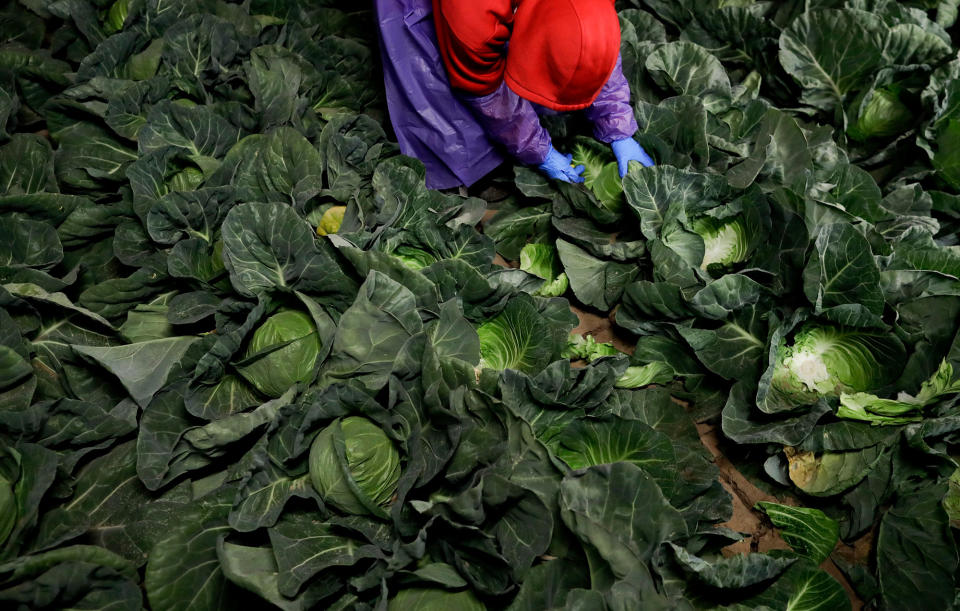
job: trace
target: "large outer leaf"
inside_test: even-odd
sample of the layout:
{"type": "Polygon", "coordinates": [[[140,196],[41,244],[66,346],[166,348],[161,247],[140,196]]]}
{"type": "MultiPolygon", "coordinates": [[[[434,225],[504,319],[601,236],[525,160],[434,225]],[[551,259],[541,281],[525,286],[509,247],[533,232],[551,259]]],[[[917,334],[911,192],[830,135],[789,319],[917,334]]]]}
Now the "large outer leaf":
{"type": "Polygon", "coordinates": [[[428,324],[426,329],[430,336],[433,347],[439,356],[459,359],[476,366],[480,358],[480,340],[475,329],[464,317],[459,307],[454,300],[441,303],[439,319],[428,324]]]}
{"type": "Polygon", "coordinates": [[[674,507],[681,508],[688,525],[695,528],[698,523],[712,523],[728,519],[732,514],[731,498],[716,482],[719,472],[711,456],[701,442],[692,418],[686,411],[676,409],[677,405],[666,388],[651,388],[640,391],[616,391],[605,405],[622,418],[635,419],[645,423],[671,440],[676,458],[673,484],[668,488],[673,491],[669,500],[674,507]]]}
{"type": "MultiPolygon", "coordinates": [[[[228,21],[212,14],[197,14],[178,20],[165,32],[163,60],[174,79],[176,86],[188,93],[199,97],[204,89],[204,80],[210,70],[214,70],[219,66],[231,64],[239,46],[234,25],[228,21]]],[[[170,9],[160,8],[164,12],[170,9]]]]}
{"type": "Polygon", "coordinates": [[[74,346],[74,350],[93,359],[115,375],[141,407],[145,407],[166,381],[168,375],[197,338],[193,337],[173,337],[114,347],[74,346]]]}
{"type": "Polygon", "coordinates": [[[953,576],[958,564],[957,551],[946,513],[941,505],[941,501],[946,492],[946,484],[932,485],[902,494],[881,522],[876,544],[878,572],[883,600],[888,609],[906,609],[914,607],[921,600],[926,608],[947,609],[954,600],[953,576]]]}
{"type": "Polygon", "coordinates": [[[13,215],[0,218],[0,265],[8,265],[14,267],[28,267],[47,268],[59,263],[63,256],[63,247],[55,229],[48,224],[28,219],[19,219],[13,215]]]}
{"type": "Polygon", "coordinates": [[[741,444],[764,443],[775,443],[787,445],[797,445],[806,438],[819,420],[832,409],[823,401],[806,412],[799,414],[790,413],[778,418],[773,418],[756,410],[752,382],[741,381],[734,385],[729,394],[722,414],[722,426],[724,434],[733,441],[741,444]]]}
{"type": "Polygon", "coordinates": [[[85,545],[76,545],[40,554],[19,557],[13,561],[0,566],[0,575],[9,576],[0,590],[0,602],[6,607],[14,608],[27,607],[31,609],[75,609],[80,610],[109,609],[113,611],[138,611],[143,609],[142,593],[137,584],[130,564],[114,554],[100,547],[85,545]]]}
{"type": "Polygon", "coordinates": [[[304,72],[309,66],[301,57],[279,46],[269,45],[255,48],[250,56],[250,63],[246,69],[251,91],[255,99],[255,109],[261,114],[260,125],[267,128],[290,122],[305,103],[298,96],[304,72]]]}
{"type": "Polygon", "coordinates": [[[280,126],[264,137],[250,141],[253,146],[245,147],[246,141],[237,147],[240,157],[240,168],[234,180],[241,197],[249,201],[286,201],[292,205],[302,206],[322,189],[323,159],[313,144],[294,128],[280,126]]]}
{"type": "Polygon", "coordinates": [[[228,374],[211,386],[200,386],[190,391],[185,397],[186,408],[191,415],[209,420],[215,420],[244,411],[259,404],[262,400],[254,388],[237,375],[228,374]]]}
{"type": "Polygon", "coordinates": [[[223,118],[215,113],[207,106],[188,106],[169,102],[165,100],[153,106],[147,117],[147,122],[138,135],[139,150],[144,153],[170,146],[181,149],[203,167],[212,158],[221,158],[240,138],[240,131],[223,118]]]}
{"type": "Polygon", "coordinates": [[[137,456],[133,442],[128,442],[87,465],[78,477],[76,494],[69,502],[45,514],[39,525],[36,549],[47,549],[85,533],[98,544],[138,564],[144,563],[154,543],[166,534],[167,529],[178,523],[190,500],[189,491],[180,487],[162,499],[152,499],[137,476],[135,462],[137,456]]]}
{"type": "Polygon", "coordinates": [[[776,557],[759,553],[739,554],[709,562],[690,553],[681,547],[671,543],[675,556],[684,569],[706,584],[716,588],[742,588],[754,585],[776,577],[795,562],[796,558],[776,557]]]}
{"type": "Polygon", "coordinates": [[[192,191],[182,192],[177,191],[165,194],[153,206],[147,216],[147,228],[150,235],[155,241],[166,244],[172,244],[183,238],[199,238],[212,243],[223,220],[233,201],[233,188],[206,188],[192,191]]]}
{"type": "Polygon", "coordinates": [[[323,582],[319,582],[315,588],[308,587],[301,595],[291,599],[283,596],[279,590],[279,570],[273,550],[268,547],[253,547],[221,541],[218,547],[218,556],[224,575],[235,584],[260,596],[284,611],[306,611],[314,608],[326,594],[323,582]]]}
{"type": "Polygon", "coordinates": [[[780,35],[780,60],[783,66],[804,88],[803,102],[824,110],[831,110],[842,103],[846,94],[864,84],[882,64],[882,54],[887,29],[880,18],[864,11],[844,9],[840,10],[814,10],[801,15],[780,35]]]}
{"type": "Polygon", "coordinates": [[[235,206],[228,213],[221,228],[224,245],[224,262],[230,272],[231,282],[238,292],[246,296],[253,296],[272,289],[288,290],[294,289],[321,294],[349,293],[352,284],[343,273],[330,255],[316,243],[313,228],[288,205],[279,203],[246,203],[235,206]]]}
{"type": "Polygon", "coordinates": [[[53,153],[49,142],[36,135],[16,134],[11,141],[0,148],[0,195],[28,194],[43,191],[58,191],[54,170],[53,153]]]}
{"type": "Polygon", "coordinates": [[[396,153],[396,149],[388,140],[380,123],[365,114],[356,115],[344,113],[334,116],[321,132],[318,144],[323,160],[329,194],[341,201],[347,202],[354,198],[367,195],[371,189],[371,178],[376,168],[383,159],[396,153]]]}
{"type": "Polygon", "coordinates": [[[59,461],[57,453],[35,444],[27,443],[20,443],[15,446],[5,447],[0,455],[0,475],[9,481],[16,480],[12,490],[18,515],[14,516],[14,522],[6,541],[0,551],[0,558],[7,558],[18,550],[18,541],[24,532],[30,531],[37,522],[40,511],[40,504],[55,479],[59,461]]]}
{"type": "Polygon", "coordinates": [[[951,54],[951,47],[947,42],[933,32],[926,30],[919,25],[911,23],[899,23],[890,28],[884,52],[890,62],[901,65],[935,65],[951,54]]]}
{"type": "Polygon", "coordinates": [[[767,590],[745,601],[746,608],[758,608],[785,609],[789,611],[849,611],[851,607],[850,599],[843,587],[832,576],[806,560],[801,560],[792,566],[767,590]]]}
{"type": "Polygon", "coordinates": [[[0,390],[8,390],[32,377],[34,372],[29,362],[20,356],[16,351],[9,347],[0,345],[0,390]]]}
{"type": "Polygon", "coordinates": [[[815,240],[815,249],[804,271],[804,292],[818,313],[824,312],[839,322],[855,325],[876,325],[884,306],[884,297],[880,285],[880,271],[865,237],[851,225],[843,223],[822,226],[815,240]]]}
{"type": "Polygon", "coordinates": [[[343,313],[335,336],[331,356],[320,375],[332,379],[358,376],[370,389],[379,388],[384,383],[404,343],[412,336],[422,330],[422,323],[416,308],[416,299],[411,291],[380,272],[372,271],[360,288],[356,301],[343,313]]]}
{"type": "Polygon", "coordinates": [[[710,101],[710,96],[729,97],[731,92],[730,80],[720,61],[705,49],[693,42],[670,42],[660,46],[646,59],[646,68],[661,86],[675,91],[679,94],[704,98],[710,101]]]}
{"type": "Polygon", "coordinates": [[[761,177],[768,177],[785,184],[791,184],[806,171],[812,169],[812,156],[809,143],[795,117],[775,108],[766,108],[758,128],[751,138],[751,151],[748,157],[728,171],[727,176],[730,185],[737,188],[745,189],[761,177]]]}
{"type": "Polygon", "coordinates": [[[582,249],[568,242],[558,239],[556,243],[558,252],[571,286],[577,298],[586,304],[604,311],[610,310],[619,300],[626,285],[630,283],[639,272],[639,266],[635,264],[601,260],[593,257],[582,249]]]}
{"type": "Polygon", "coordinates": [[[319,521],[314,515],[301,513],[291,513],[283,518],[279,523],[268,531],[280,573],[278,584],[281,594],[288,597],[294,597],[305,582],[320,572],[333,567],[351,566],[366,558],[376,558],[382,555],[378,547],[361,542],[338,533],[333,525],[319,521]]]}
{"type": "Polygon", "coordinates": [[[764,356],[767,327],[764,310],[755,305],[746,308],[716,329],[700,329],[678,326],[677,330],[708,369],[721,376],[731,380],[746,379],[755,379],[760,373],[764,356]]]}
{"type": "Polygon", "coordinates": [[[179,524],[170,529],[151,551],[145,574],[145,587],[151,607],[158,610],[204,609],[212,611],[237,609],[244,604],[241,593],[224,576],[217,554],[218,543],[230,532],[225,519],[231,505],[230,500],[236,492],[235,488],[225,487],[214,496],[201,499],[181,514],[179,524]]]}
{"type": "Polygon", "coordinates": [[[618,462],[628,462],[641,468],[656,481],[665,495],[669,496],[674,487],[676,460],[674,449],[670,438],[638,420],[623,420],[619,418],[601,420],[580,419],[572,423],[563,430],[552,445],[556,455],[574,469],[579,469],[618,462]]]}
{"type": "Polygon", "coordinates": [[[564,522],[581,540],[592,545],[608,564],[616,576],[628,576],[638,565],[647,563],[661,544],[686,534],[686,525],[679,512],[670,505],[653,479],[634,464],[620,462],[591,468],[568,475],[560,485],[560,504],[564,522]]]}
{"type": "Polygon", "coordinates": [[[936,141],[938,149],[933,158],[933,164],[945,181],[955,188],[960,186],[960,120],[951,119],[936,141]]]}
{"type": "Polygon", "coordinates": [[[514,579],[518,582],[522,582],[535,560],[545,552],[550,544],[554,529],[554,507],[545,503],[534,490],[524,488],[497,475],[484,477],[483,494],[483,501],[494,518],[486,530],[496,537],[503,557],[510,566],[514,579]]]}
{"type": "Polygon", "coordinates": [[[795,507],[769,502],[759,502],[758,505],[781,531],[781,536],[797,553],[806,557],[818,564],[824,561],[832,552],[837,543],[839,532],[839,524],[819,510],[811,508],[795,507]]]}
{"type": "Polygon", "coordinates": [[[675,205],[686,208],[689,203],[691,209],[712,207],[710,203],[718,203],[724,188],[723,183],[714,176],[685,171],[669,166],[641,167],[633,165],[624,180],[624,192],[628,203],[640,220],[642,233],[649,239],[658,238],[669,209],[675,205]]]}
{"type": "Polygon", "coordinates": [[[248,532],[263,527],[273,526],[283,511],[287,502],[294,497],[315,498],[316,493],[307,474],[297,477],[289,476],[264,457],[258,455],[256,469],[245,481],[240,493],[242,499],[230,513],[229,520],[231,526],[241,532],[248,532]]]}
{"type": "Polygon", "coordinates": [[[118,139],[114,138],[109,131],[87,122],[78,122],[59,130],[54,134],[59,143],[56,155],[56,174],[61,183],[75,187],[95,189],[103,182],[108,181],[114,184],[125,181],[125,169],[129,164],[137,159],[137,151],[126,146],[118,139]]]}
{"type": "Polygon", "coordinates": [[[185,409],[183,395],[186,384],[182,381],[162,390],[144,411],[140,424],[137,448],[138,453],[137,468],[138,474],[148,489],[155,490],[183,474],[206,466],[224,453],[224,448],[247,438],[275,419],[279,408],[289,403],[296,388],[291,389],[281,397],[265,403],[251,412],[234,414],[198,427],[185,409]]]}
{"type": "Polygon", "coordinates": [[[662,164],[684,167],[691,161],[698,170],[706,167],[711,153],[708,145],[707,124],[707,113],[700,98],[692,96],[679,96],[666,99],[655,105],[638,100],[635,112],[641,129],[642,139],[647,140],[643,146],[658,145],[654,149],[659,156],[662,164]]]}
{"type": "Polygon", "coordinates": [[[570,590],[589,587],[589,575],[585,566],[581,563],[560,558],[537,565],[528,573],[516,597],[509,608],[510,611],[540,611],[561,606],[570,590]]]}
{"type": "Polygon", "coordinates": [[[92,321],[108,329],[113,329],[109,322],[96,313],[74,304],[63,292],[49,292],[34,284],[26,283],[4,285],[4,289],[14,295],[30,300],[35,300],[41,303],[56,306],[63,309],[71,315],[81,315],[87,323],[92,321]]]}
{"type": "Polygon", "coordinates": [[[518,260],[521,250],[528,240],[536,242],[542,236],[546,235],[553,217],[547,204],[533,206],[519,207],[515,202],[508,201],[499,203],[497,213],[484,226],[485,234],[495,240],[497,252],[508,260],[518,260]]]}

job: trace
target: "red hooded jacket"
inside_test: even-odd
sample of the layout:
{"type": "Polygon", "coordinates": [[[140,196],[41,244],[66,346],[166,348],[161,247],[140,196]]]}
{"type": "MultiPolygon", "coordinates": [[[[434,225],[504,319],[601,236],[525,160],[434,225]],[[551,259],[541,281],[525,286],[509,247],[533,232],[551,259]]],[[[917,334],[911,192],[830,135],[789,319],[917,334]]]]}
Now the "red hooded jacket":
{"type": "Polygon", "coordinates": [[[521,97],[554,110],[569,111],[587,108],[601,91],[616,63],[620,45],[619,21],[612,0],[432,0],[438,44],[452,88],[476,96],[489,95],[504,81],[521,97]]]}

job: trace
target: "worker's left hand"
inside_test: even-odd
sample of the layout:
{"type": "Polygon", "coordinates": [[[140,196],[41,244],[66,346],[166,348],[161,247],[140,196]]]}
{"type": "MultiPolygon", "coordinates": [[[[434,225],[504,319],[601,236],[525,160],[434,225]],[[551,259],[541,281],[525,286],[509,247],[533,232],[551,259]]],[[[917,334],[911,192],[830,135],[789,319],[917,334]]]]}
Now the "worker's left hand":
{"type": "Polygon", "coordinates": [[[611,145],[618,164],[619,172],[621,178],[626,175],[630,161],[637,161],[646,167],[650,167],[654,165],[652,158],[648,155],[635,139],[631,137],[613,141],[611,145]]]}

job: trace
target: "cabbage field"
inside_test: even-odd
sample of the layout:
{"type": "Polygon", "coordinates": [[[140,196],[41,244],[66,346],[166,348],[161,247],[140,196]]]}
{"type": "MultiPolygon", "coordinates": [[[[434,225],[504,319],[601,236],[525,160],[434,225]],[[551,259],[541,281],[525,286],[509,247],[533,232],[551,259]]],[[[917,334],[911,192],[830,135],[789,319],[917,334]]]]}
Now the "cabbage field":
{"type": "Polygon", "coordinates": [[[384,98],[376,22],[371,3],[324,0],[17,0],[0,9],[0,609],[135,610],[367,609],[380,611],[753,609],[810,610],[960,608],[957,533],[960,523],[960,0],[619,0],[623,62],[640,128],[636,138],[658,163],[620,177],[609,147],[590,139],[591,127],[580,115],[542,117],[558,149],[586,165],[585,185],[552,182],[528,167],[505,165],[470,190],[428,191],[422,163],[398,153],[384,98]]]}

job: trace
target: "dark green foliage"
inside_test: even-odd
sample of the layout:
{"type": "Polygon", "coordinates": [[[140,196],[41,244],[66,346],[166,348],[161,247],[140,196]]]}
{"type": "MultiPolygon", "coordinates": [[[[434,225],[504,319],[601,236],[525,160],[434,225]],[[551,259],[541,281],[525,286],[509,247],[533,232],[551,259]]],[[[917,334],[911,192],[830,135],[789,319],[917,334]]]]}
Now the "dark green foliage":
{"type": "Polygon", "coordinates": [[[960,436],[960,253],[960,61],[955,59],[957,1],[620,1],[623,63],[640,129],[636,137],[659,165],[620,176],[608,146],[584,137],[575,117],[552,117],[557,145],[588,165],[587,186],[552,183],[526,167],[495,178],[508,193],[489,217],[485,200],[425,189],[423,165],[399,154],[385,119],[373,10],[338,1],[24,0],[0,10],[0,607],[41,609],[531,609],[851,608],[843,587],[817,564],[831,557],[866,601],[882,609],[949,608],[957,600],[956,492],[948,493],[960,436]],[[741,536],[722,527],[734,507],[694,423],[718,421],[730,459],[763,489],[801,502],[759,505],[792,549],[727,557],[721,551],[741,536]],[[568,336],[578,322],[570,303],[611,319],[633,347],[568,336]],[[869,565],[846,566],[832,550],[873,529],[875,546],[869,565]],[[830,350],[822,342],[837,335],[862,338],[830,350]]]}

